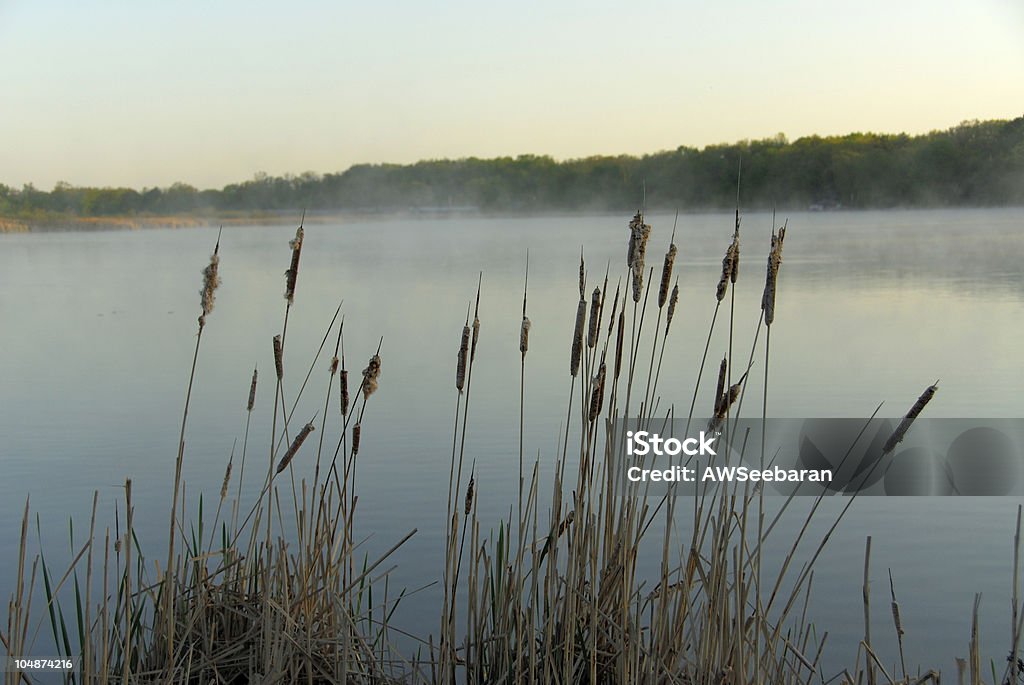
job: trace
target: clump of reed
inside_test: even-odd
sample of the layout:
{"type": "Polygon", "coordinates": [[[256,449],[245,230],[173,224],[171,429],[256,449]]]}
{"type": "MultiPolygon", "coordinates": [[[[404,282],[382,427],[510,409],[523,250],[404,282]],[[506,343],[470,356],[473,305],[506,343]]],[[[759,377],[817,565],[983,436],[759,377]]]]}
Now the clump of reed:
{"type": "MultiPolygon", "coordinates": [[[[267,474],[256,497],[242,498],[250,420],[258,401],[255,367],[248,390],[241,454],[228,459],[212,524],[206,519],[201,496],[196,517],[186,517],[182,477],[188,414],[200,345],[220,279],[219,239],[203,278],[199,329],[176,457],[166,564],[153,563],[136,535],[131,480],[111,528],[97,522],[96,497],[85,543],[62,575],[53,573],[44,554],[30,558],[28,501],[23,518],[16,585],[2,642],[8,654],[27,654],[33,615],[47,616],[57,651],[80,660],[72,682],[541,683],[808,683],[826,680],[821,660],[828,633],[816,630],[807,613],[814,564],[854,499],[797,563],[823,496],[815,499],[793,538],[783,540],[776,524],[793,500],[786,500],[773,520],[766,522],[762,489],[738,483],[693,498],[647,497],[643,486],[617,478],[613,458],[625,420],[644,426],[675,416],[672,404],[659,416],[658,380],[680,301],[674,226],[657,285],[657,319],[646,356],[643,323],[653,278],[644,279],[645,251],[654,231],[639,211],[629,223],[627,267],[609,304],[608,271],[587,297],[587,265],[581,252],[576,317],[569,323],[569,400],[561,450],[527,463],[524,448],[524,403],[531,322],[527,315],[528,259],[520,327],[519,493],[505,520],[480,520],[482,479],[474,464],[465,469],[474,364],[480,336],[481,275],[472,309],[456,339],[454,417],[437,636],[414,636],[421,649],[411,655],[395,646],[392,618],[406,591],[394,592],[385,563],[417,532],[414,527],[378,558],[361,557],[356,535],[358,504],[357,476],[363,421],[370,399],[380,389],[382,340],[350,389],[340,304],[301,383],[292,384],[286,334],[305,236],[301,224],[291,245],[283,326],[272,337],[275,388],[267,474]],[[295,430],[294,412],[332,334],[337,344],[327,364],[322,412],[295,430]],[[760,564],[767,544],[788,550],[781,568],[768,576],[760,564]],[[645,554],[660,561],[655,576],[642,576],[637,562],[645,554]],[[629,407],[633,385],[646,384],[636,412],[629,407]],[[554,473],[550,492],[541,492],[541,469],[554,473]],[[69,606],[65,584],[76,590],[69,606]]],[[[887,672],[872,641],[868,594],[870,539],[865,554],[865,633],[855,665],[839,674],[846,682],[939,683],[939,671],[910,671],[903,662],[904,620],[890,575],[891,608],[901,660],[901,674],[887,672]]],[[[758,340],[736,383],[731,382],[733,312],[710,415],[715,428],[740,414],[758,340]]],[[[775,316],[785,226],[776,232],[774,222],[758,331],[766,325],[763,417],[767,410],[768,341],[775,316]]],[[[703,359],[714,342],[718,307],[738,283],[739,209],[726,251],[703,359]]],[[[921,395],[885,445],[891,452],[936,393],[934,384],[921,395]]],[[[1021,606],[1015,590],[1010,682],[1017,681],[1021,606]]],[[[972,684],[981,681],[976,604],[969,662],[972,684]]],[[[32,682],[30,675],[11,672],[7,682],[32,682]]],[[[687,420],[693,419],[702,362],[687,420]]],[[[1016,585],[1020,540],[1019,512],[1014,576],[1016,585]]]]}

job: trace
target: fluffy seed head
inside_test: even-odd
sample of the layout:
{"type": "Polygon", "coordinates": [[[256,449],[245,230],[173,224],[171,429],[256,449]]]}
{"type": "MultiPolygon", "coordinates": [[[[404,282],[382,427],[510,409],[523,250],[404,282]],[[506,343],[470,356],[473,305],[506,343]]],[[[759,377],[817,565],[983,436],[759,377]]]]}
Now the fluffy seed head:
{"type": "Polygon", "coordinates": [[[277,467],[276,473],[279,474],[288,467],[295,455],[302,445],[308,436],[315,428],[312,423],[307,423],[296,436],[277,467]]]}
{"type": "Polygon", "coordinates": [[[208,314],[212,312],[215,302],[215,292],[221,281],[218,273],[219,265],[219,244],[211,256],[209,264],[203,269],[203,286],[200,292],[201,296],[201,301],[202,313],[200,317],[200,326],[205,325],[205,319],[208,314]]]}
{"type": "Polygon", "coordinates": [[[337,372],[339,364],[339,359],[337,356],[333,356],[329,368],[329,374],[333,377],[337,372]]]}
{"type": "Polygon", "coordinates": [[[777,234],[773,233],[771,241],[771,246],[767,263],[765,287],[763,293],[761,306],[763,311],[766,324],[770,326],[774,320],[774,316],[776,296],[778,274],[782,259],[782,251],[786,229],[784,225],[777,234]]]}
{"type": "Polygon", "coordinates": [[[286,273],[286,288],[285,297],[290,304],[293,303],[301,253],[304,235],[304,231],[301,225],[297,230],[294,239],[289,242],[292,252],[290,266],[286,273]]]}
{"type": "Polygon", "coordinates": [[[363,379],[363,387],[364,399],[366,399],[376,391],[378,387],[381,370],[381,359],[379,355],[375,354],[370,360],[367,367],[362,371],[363,379]]]}
{"type": "Polygon", "coordinates": [[[720,303],[724,298],[727,292],[730,282],[735,282],[733,275],[735,268],[735,262],[738,251],[738,237],[734,237],[733,241],[729,246],[726,251],[722,261],[722,273],[716,291],[716,298],[720,303]]]}

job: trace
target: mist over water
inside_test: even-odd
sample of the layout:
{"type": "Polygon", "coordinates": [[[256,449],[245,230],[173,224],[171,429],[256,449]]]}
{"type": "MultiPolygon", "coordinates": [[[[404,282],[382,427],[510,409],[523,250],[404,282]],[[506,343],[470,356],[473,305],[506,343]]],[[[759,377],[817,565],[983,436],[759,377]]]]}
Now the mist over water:
{"type": "MultiPolygon", "coordinates": [[[[309,225],[287,342],[285,394],[293,399],[339,302],[344,301],[346,362],[358,374],[383,337],[381,386],[368,405],[359,458],[359,529],[371,560],[415,526],[420,531],[397,555],[392,587],[417,588],[440,577],[459,335],[481,271],[481,337],[474,373],[466,458],[475,459],[480,519],[497,521],[514,503],[517,489],[519,333],[526,252],[530,258],[525,454],[537,458],[546,484],[564,425],[580,246],[585,250],[589,293],[608,273],[611,292],[624,274],[628,216],[599,216],[391,220],[309,225]]],[[[40,520],[52,567],[71,556],[67,518],[75,515],[75,540],[83,538],[94,489],[99,491],[99,526],[112,526],[125,477],[132,477],[142,544],[156,550],[164,545],[177,435],[199,312],[200,273],[216,240],[216,230],[0,235],[0,385],[1,547],[16,550],[26,494],[40,520]]],[[[1022,417],[1024,314],[1024,209],[799,213],[790,216],[772,335],[768,414],[779,417],[867,417],[883,401],[882,416],[901,416],[928,384],[942,379],[929,417],[1022,417]]],[[[817,566],[809,615],[829,636],[825,663],[848,665],[864,632],[860,591],[865,536],[871,534],[877,643],[894,644],[885,581],[891,567],[903,614],[909,664],[948,668],[967,651],[973,593],[982,591],[982,645],[999,666],[1008,650],[1015,498],[867,499],[856,502],[817,566]]],[[[204,335],[186,443],[185,478],[193,505],[200,490],[215,499],[234,440],[241,440],[252,367],[258,364],[262,379],[249,440],[246,490],[257,490],[269,457],[272,370],[271,339],[282,325],[290,227],[226,227],[221,244],[222,285],[204,335]]],[[[681,296],[659,382],[660,412],[686,413],[715,303],[714,290],[733,225],[730,213],[680,216],[676,236],[681,296]]],[[[740,274],[736,289],[734,354],[745,361],[756,329],[772,216],[754,212],[742,217],[740,274]]],[[[416,633],[436,632],[439,597],[429,589],[402,602],[395,624],[416,633]]],[[[713,367],[727,350],[728,309],[722,308],[698,401],[698,415],[713,405],[713,367]]],[[[304,422],[323,410],[329,350],[315,366],[294,420],[304,422]]],[[[655,214],[647,261],[658,269],[670,238],[673,216],[655,214]]],[[[649,308],[638,370],[644,379],[657,309],[649,308]]],[[[0,590],[12,588],[17,560],[9,553],[0,560],[0,590]]],[[[763,379],[763,349],[757,349],[749,389],[760,396],[763,379]]],[[[826,502],[814,529],[824,533],[843,502],[826,502]]],[[[296,457],[297,476],[312,473],[312,452],[296,457]]],[[[808,504],[798,503],[783,523],[792,526],[808,504]]],[[[781,563],[788,549],[771,548],[768,563],[781,563]]],[[[338,425],[326,430],[325,444],[334,446],[338,425]]],[[[796,531],[777,533],[780,544],[796,531]]]]}

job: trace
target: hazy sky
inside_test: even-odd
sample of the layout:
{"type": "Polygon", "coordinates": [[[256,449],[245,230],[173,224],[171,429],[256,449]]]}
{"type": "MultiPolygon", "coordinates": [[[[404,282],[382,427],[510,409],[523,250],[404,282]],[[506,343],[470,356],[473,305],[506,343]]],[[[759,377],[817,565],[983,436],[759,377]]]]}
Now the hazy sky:
{"type": "Polygon", "coordinates": [[[639,153],[786,133],[791,139],[810,133],[928,131],[975,118],[1011,118],[1024,114],[1024,3],[1020,0],[862,0],[858,2],[697,0],[615,2],[412,0],[295,1],[0,0],[0,183],[48,188],[61,179],[76,184],[151,186],[182,180],[204,188],[250,178],[258,170],[272,174],[337,171],[359,162],[408,162],[426,158],[544,153],[563,158],[615,153],[639,153]]]}

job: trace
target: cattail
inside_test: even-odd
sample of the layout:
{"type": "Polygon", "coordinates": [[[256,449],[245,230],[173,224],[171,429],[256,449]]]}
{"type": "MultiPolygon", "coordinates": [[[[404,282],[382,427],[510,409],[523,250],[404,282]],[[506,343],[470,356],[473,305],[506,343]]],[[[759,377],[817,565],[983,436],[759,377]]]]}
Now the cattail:
{"type": "Polygon", "coordinates": [[[252,412],[254,407],[257,385],[258,371],[256,367],[254,367],[250,390],[247,405],[247,411],[252,412]]]}
{"type": "Polygon", "coordinates": [[[581,359],[583,338],[583,330],[586,319],[586,304],[585,300],[581,298],[578,303],[578,307],[571,350],[571,357],[570,370],[571,376],[575,377],[578,373],[581,359]]]}
{"type": "Polygon", "coordinates": [[[522,357],[525,358],[529,345],[529,334],[532,323],[529,318],[525,316],[523,316],[521,327],[520,344],[520,349],[522,357]]]}
{"type": "Polygon", "coordinates": [[[898,602],[892,600],[891,604],[891,608],[894,621],[894,624],[898,637],[902,637],[905,633],[902,625],[900,609],[898,602]]]}
{"type": "Polygon", "coordinates": [[[602,360],[597,374],[594,378],[589,411],[589,421],[594,422],[600,414],[603,404],[606,373],[606,366],[602,360]]]}
{"type": "Polygon", "coordinates": [[[367,367],[362,371],[363,379],[362,388],[365,400],[378,389],[378,381],[381,370],[381,359],[379,355],[375,354],[370,360],[367,367]]]}
{"type": "Polygon", "coordinates": [[[784,225],[777,234],[773,232],[771,240],[771,247],[767,263],[766,281],[761,305],[766,325],[770,326],[774,320],[774,313],[778,274],[782,259],[782,251],[786,229],[784,225]]]}
{"type": "Polygon", "coordinates": [[[643,286],[643,274],[645,266],[645,259],[646,247],[651,231],[651,226],[643,222],[642,214],[638,212],[630,223],[629,227],[631,233],[627,258],[629,266],[632,272],[633,302],[639,303],[643,286]]]}
{"type": "Polygon", "coordinates": [[[736,227],[733,238],[732,247],[732,262],[730,274],[730,280],[733,285],[737,282],[740,259],[739,219],[738,210],[737,212],[736,227]]]}
{"type": "Polygon", "coordinates": [[[616,291],[613,301],[613,308],[609,319],[608,334],[609,340],[611,336],[616,322],[616,316],[618,309],[618,305],[620,292],[620,288],[618,285],[616,291]]]}
{"type": "Polygon", "coordinates": [[[301,225],[297,230],[294,239],[289,242],[292,252],[290,267],[286,272],[286,288],[285,297],[290,305],[293,303],[301,253],[304,235],[304,231],[301,225]]]}
{"type": "Polygon", "coordinates": [[[729,283],[735,281],[733,274],[736,267],[736,259],[738,255],[738,236],[735,234],[733,240],[727,249],[722,261],[722,273],[716,291],[716,299],[720,302],[723,300],[727,292],[729,283]]]}
{"type": "Polygon", "coordinates": [[[337,372],[339,364],[339,358],[335,355],[330,362],[329,371],[330,376],[333,377],[337,372]]]}
{"type": "Polygon", "coordinates": [[[357,422],[353,427],[352,436],[352,455],[354,456],[358,453],[360,444],[361,434],[361,422],[357,422]]]}
{"type": "Polygon", "coordinates": [[[667,313],[667,317],[665,335],[667,335],[672,322],[679,297],[679,290],[678,281],[676,281],[669,299],[669,304],[667,313]]]}
{"type": "Polygon", "coordinates": [[[472,509],[475,481],[473,476],[471,475],[467,488],[464,507],[464,515],[468,517],[472,509]]]}
{"type": "Polygon", "coordinates": [[[220,492],[220,499],[223,500],[226,498],[231,475],[232,473],[233,463],[230,459],[227,465],[220,492]]]}
{"type": "Polygon", "coordinates": [[[599,337],[599,332],[601,312],[601,289],[596,287],[592,295],[587,343],[588,348],[595,348],[599,337]]]}
{"type": "Polygon", "coordinates": [[[283,381],[283,344],[281,335],[275,335],[273,339],[273,347],[275,366],[278,382],[283,381]]]}
{"type": "Polygon", "coordinates": [[[348,370],[343,369],[340,374],[340,391],[341,395],[340,400],[342,417],[347,416],[350,402],[348,382],[348,370]]]}
{"type": "Polygon", "coordinates": [[[202,312],[199,318],[199,323],[200,327],[204,326],[206,317],[213,310],[215,302],[215,292],[221,281],[218,273],[219,263],[219,239],[208,265],[203,269],[203,286],[200,292],[201,296],[201,304],[202,312]]]}
{"type": "Polygon", "coordinates": [[[457,357],[456,386],[460,394],[463,392],[465,383],[467,361],[470,337],[470,328],[468,322],[464,327],[457,357]]]}
{"type": "Polygon", "coordinates": [[[619,378],[622,364],[624,341],[624,316],[625,312],[621,311],[619,314],[616,343],[615,356],[614,377],[617,381],[619,378]]]}
{"type": "Polygon", "coordinates": [[[307,423],[296,436],[288,449],[282,458],[275,472],[279,474],[289,465],[297,452],[310,433],[315,429],[313,423],[307,423]]]}
{"type": "Polygon", "coordinates": [[[935,384],[928,386],[901,421],[895,430],[883,446],[883,454],[890,453],[904,438],[914,421],[919,415],[934,396],[938,389],[937,382],[935,384]]]}
{"type": "Polygon", "coordinates": [[[477,346],[480,328],[480,322],[478,317],[474,316],[474,320],[472,326],[472,341],[470,351],[470,360],[471,362],[475,360],[475,353],[477,346]]]}
{"type": "Polygon", "coordinates": [[[579,271],[579,291],[581,299],[585,298],[585,266],[583,253],[581,248],[581,257],[579,271]]]}
{"type": "Polygon", "coordinates": [[[659,309],[665,306],[669,296],[669,290],[674,263],[677,253],[677,249],[676,244],[672,243],[665,255],[659,293],[658,305],[659,309]]]}
{"type": "Polygon", "coordinates": [[[715,398],[714,413],[716,416],[720,414],[725,390],[727,366],[727,360],[724,356],[720,366],[720,367],[715,398]]]}

